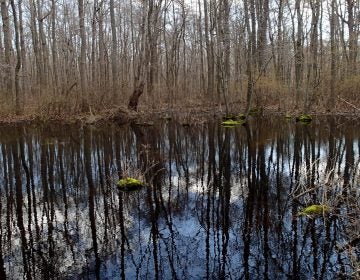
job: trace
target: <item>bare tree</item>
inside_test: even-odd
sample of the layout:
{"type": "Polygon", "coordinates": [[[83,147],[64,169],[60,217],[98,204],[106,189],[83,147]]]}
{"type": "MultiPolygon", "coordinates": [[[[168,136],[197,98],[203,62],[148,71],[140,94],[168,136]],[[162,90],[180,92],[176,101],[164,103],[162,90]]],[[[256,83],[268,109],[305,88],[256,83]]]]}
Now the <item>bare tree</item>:
{"type": "Polygon", "coordinates": [[[20,89],[19,76],[21,65],[21,52],[20,48],[19,29],[19,25],[17,16],[17,12],[14,0],[11,0],[10,2],[12,10],[15,34],[15,40],[16,56],[15,77],[15,82],[14,80],[15,86],[15,102],[16,112],[18,115],[21,111],[20,102],[20,89]]]}
{"type": "Polygon", "coordinates": [[[330,43],[331,69],[330,94],[327,106],[328,110],[332,110],[334,108],[335,102],[335,85],[337,77],[336,72],[336,41],[335,37],[336,19],[336,5],[335,0],[329,0],[331,1],[330,8],[330,43]]]}
{"type": "Polygon", "coordinates": [[[311,0],[310,5],[312,16],[311,20],[310,43],[309,52],[310,50],[310,56],[308,60],[307,73],[307,80],[305,93],[304,100],[304,112],[308,112],[310,105],[311,101],[314,101],[313,97],[315,90],[319,85],[318,59],[318,40],[319,34],[318,30],[320,11],[320,0],[311,0]]]}
{"type": "Polygon", "coordinates": [[[112,92],[113,98],[115,98],[117,94],[118,90],[118,66],[117,68],[118,62],[118,52],[117,33],[115,19],[115,13],[114,0],[110,0],[110,12],[111,24],[112,44],[111,58],[112,78],[112,92]]]}
{"type": "Polygon", "coordinates": [[[1,10],[1,15],[3,27],[4,45],[4,53],[5,61],[4,70],[6,79],[5,80],[5,95],[8,100],[12,100],[10,98],[12,95],[12,83],[13,81],[12,76],[11,55],[12,49],[11,44],[11,40],[10,21],[8,11],[8,4],[6,0],[1,0],[0,4],[1,10]]]}
{"type": "Polygon", "coordinates": [[[86,87],[86,50],[87,46],[86,39],[85,27],[84,16],[85,18],[84,9],[84,0],[78,0],[78,6],[79,22],[80,38],[81,42],[80,59],[79,63],[80,81],[81,95],[83,99],[85,97],[86,87]]]}

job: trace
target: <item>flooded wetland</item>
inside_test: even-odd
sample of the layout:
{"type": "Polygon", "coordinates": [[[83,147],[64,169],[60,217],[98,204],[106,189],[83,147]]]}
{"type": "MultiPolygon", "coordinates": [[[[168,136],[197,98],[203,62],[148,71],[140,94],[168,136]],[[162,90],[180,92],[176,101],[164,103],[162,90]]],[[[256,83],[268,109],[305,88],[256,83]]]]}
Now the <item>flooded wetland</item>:
{"type": "Polygon", "coordinates": [[[225,128],[217,121],[212,120],[200,125],[184,126],[174,121],[164,121],[150,125],[57,126],[45,125],[2,127],[0,133],[0,218],[1,226],[0,279],[357,279],[360,267],[360,201],[360,131],[358,121],[337,117],[320,117],[307,124],[281,118],[269,119],[257,117],[244,124],[225,128]],[[135,190],[121,190],[117,183],[123,178],[137,178],[145,185],[135,190]],[[324,207],[317,213],[303,212],[310,205],[324,207]]]}

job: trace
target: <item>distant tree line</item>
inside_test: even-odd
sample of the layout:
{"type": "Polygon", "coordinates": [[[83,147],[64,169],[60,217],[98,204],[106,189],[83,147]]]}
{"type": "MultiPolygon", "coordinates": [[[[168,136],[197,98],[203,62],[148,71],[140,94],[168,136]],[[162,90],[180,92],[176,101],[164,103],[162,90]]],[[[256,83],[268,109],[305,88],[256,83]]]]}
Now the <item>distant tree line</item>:
{"type": "Polygon", "coordinates": [[[82,110],[92,106],[106,106],[112,104],[125,104],[131,109],[136,110],[141,96],[148,106],[156,107],[161,103],[172,107],[180,102],[203,101],[223,104],[227,107],[230,102],[244,102],[248,111],[254,106],[290,104],[294,108],[306,111],[315,105],[321,105],[332,111],[337,105],[337,95],[350,104],[356,104],[360,87],[358,48],[360,12],[360,1],[351,0],[135,0],[0,0],[1,5],[0,50],[0,104],[20,112],[27,106],[43,104],[70,107],[74,110],[82,110]]]}

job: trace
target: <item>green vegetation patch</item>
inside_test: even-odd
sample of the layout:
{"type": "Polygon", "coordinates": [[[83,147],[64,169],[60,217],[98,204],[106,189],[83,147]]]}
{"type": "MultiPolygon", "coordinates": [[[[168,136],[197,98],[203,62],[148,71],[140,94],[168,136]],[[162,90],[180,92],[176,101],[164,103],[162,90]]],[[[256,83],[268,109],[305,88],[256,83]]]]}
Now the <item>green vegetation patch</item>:
{"type": "Polygon", "coordinates": [[[246,120],[246,115],[244,114],[240,114],[236,117],[240,120],[246,120]]]}
{"type": "Polygon", "coordinates": [[[330,212],[330,207],[326,205],[318,204],[320,205],[315,204],[313,205],[311,205],[305,208],[297,214],[300,216],[318,215],[322,215],[326,213],[330,212]]]}
{"type": "Polygon", "coordinates": [[[224,116],[223,119],[224,121],[231,120],[236,120],[237,118],[237,116],[235,115],[226,115],[228,116],[224,116]]]}
{"type": "Polygon", "coordinates": [[[221,123],[223,127],[231,128],[244,123],[243,121],[239,121],[230,119],[230,120],[223,121],[222,123],[221,123]]]}
{"type": "Polygon", "coordinates": [[[117,186],[118,186],[120,190],[127,191],[131,191],[138,190],[146,185],[141,181],[137,179],[129,177],[121,179],[117,182],[117,186]]]}
{"type": "Polygon", "coordinates": [[[312,121],[312,117],[310,115],[304,114],[305,115],[301,115],[295,119],[297,120],[295,121],[298,121],[302,123],[307,124],[311,122],[312,121]]]}
{"type": "Polygon", "coordinates": [[[249,111],[249,115],[252,116],[253,116],[257,115],[261,113],[261,110],[258,108],[251,108],[249,111]]]}

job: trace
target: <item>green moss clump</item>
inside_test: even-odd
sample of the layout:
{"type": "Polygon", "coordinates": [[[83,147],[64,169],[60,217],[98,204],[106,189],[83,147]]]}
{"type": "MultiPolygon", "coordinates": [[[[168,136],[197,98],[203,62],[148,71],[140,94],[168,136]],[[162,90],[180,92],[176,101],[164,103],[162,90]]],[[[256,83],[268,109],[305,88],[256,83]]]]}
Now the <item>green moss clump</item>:
{"type": "Polygon", "coordinates": [[[117,186],[118,186],[120,190],[128,191],[137,190],[143,187],[144,185],[144,183],[137,179],[129,177],[122,179],[117,182],[117,186]]]}
{"type": "Polygon", "coordinates": [[[249,115],[252,116],[257,115],[261,113],[261,110],[258,108],[251,108],[249,111],[249,115]]]}
{"type": "Polygon", "coordinates": [[[234,115],[227,115],[229,116],[224,116],[223,119],[224,121],[231,120],[236,120],[237,117],[234,115]]]}
{"type": "Polygon", "coordinates": [[[243,114],[240,114],[236,117],[240,120],[245,120],[246,118],[247,117],[243,114]]]}
{"type": "Polygon", "coordinates": [[[298,121],[302,123],[307,124],[311,122],[312,121],[312,117],[309,115],[303,114],[305,115],[301,115],[295,119],[297,120],[295,121],[298,121]]]}
{"type": "Polygon", "coordinates": [[[316,205],[311,205],[305,208],[297,214],[300,216],[317,215],[321,215],[330,211],[330,207],[326,205],[318,205],[314,204],[316,205]]]}
{"type": "Polygon", "coordinates": [[[236,126],[237,125],[243,124],[243,122],[241,121],[231,120],[228,120],[224,121],[221,123],[223,127],[226,127],[231,128],[236,126]]]}

